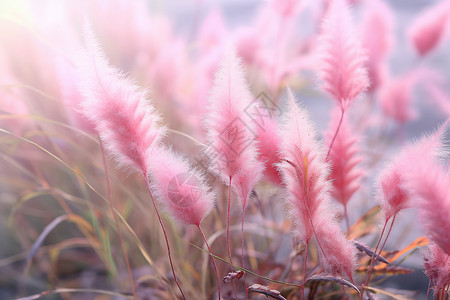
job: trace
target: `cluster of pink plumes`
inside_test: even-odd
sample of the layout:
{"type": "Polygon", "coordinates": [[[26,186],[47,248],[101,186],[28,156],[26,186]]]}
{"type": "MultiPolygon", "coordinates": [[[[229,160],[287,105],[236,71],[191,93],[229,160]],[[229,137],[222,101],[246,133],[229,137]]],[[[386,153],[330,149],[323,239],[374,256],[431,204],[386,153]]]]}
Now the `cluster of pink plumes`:
{"type": "MultiPolygon", "coordinates": [[[[100,15],[84,15],[69,3],[54,8],[61,15],[45,18],[45,11],[34,3],[28,5],[37,12],[30,19],[44,38],[16,19],[6,21],[16,33],[0,35],[8,56],[0,54],[2,84],[24,83],[50,94],[58,94],[72,126],[99,138],[101,145],[117,167],[142,174],[165,236],[171,266],[170,245],[159,210],[181,223],[198,227],[209,250],[216,274],[217,298],[221,298],[219,275],[215,263],[217,259],[209,247],[201,226],[206,217],[226,220],[227,249],[230,272],[249,267],[245,262],[244,216],[247,204],[261,189],[275,189],[276,199],[284,202],[295,242],[306,245],[300,295],[305,298],[305,283],[311,276],[319,274],[345,282],[356,288],[361,298],[368,291],[371,273],[390,233],[397,215],[404,209],[414,207],[430,242],[423,251],[425,274],[430,278],[436,299],[444,299],[450,284],[450,172],[445,137],[450,115],[450,100],[444,86],[445,78],[438,71],[419,63],[401,75],[392,75],[388,62],[394,43],[394,15],[383,0],[352,1],[352,7],[344,0],[312,1],[267,1],[250,26],[229,30],[218,11],[212,11],[198,29],[192,24],[195,40],[187,42],[175,32],[167,18],[160,15],[149,16],[144,2],[115,0],[107,4],[101,1],[83,4],[90,12],[101,11],[100,15]],[[367,190],[369,176],[376,176],[372,204],[379,204],[384,217],[381,235],[372,256],[367,277],[354,277],[360,258],[355,242],[344,233],[351,227],[348,204],[360,190],[367,190]],[[432,124],[437,130],[417,141],[400,145],[393,157],[381,157],[386,166],[379,172],[370,164],[365,145],[370,133],[390,134],[396,139],[405,141],[404,127],[420,116],[413,100],[416,86],[421,86],[444,122],[432,124]],[[333,100],[329,128],[322,133],[318,130],[306,108],[297,101],[295,93],[305,85],[303,76],[310,79],[310,89],[319,89],[333,100]],[[242,206],[240,262],[233,261],[230,240],[230,213],[236,197],[242,206]],[[300,38],[296,34],[298,17],[307,15],[317,27],[300,38]],[[226,201],[229,210],[212,215],[216,201],[226,201]],[[319,257],[320,265],[314,269],[308,269],[308,254],[319,257]],[[17,35],[31,39],[25,50],[12,38],[17,35]],[[357,23],[353,20],[354,7],[360,8],[361,20],[357,23]],[[206,166],[194,163],[196,151],[206,162],[206,166]],[[264,119],[258,119],[252,112],[274,113],[264,119]],[[20,63],[8,60],[14,53],[22,54],[20,63]],[[63,20],[66,11],[73,11],[69,18],[63,20]],[[262,103],[260,94],[271,100],[262,103]]],[[[416,18],[405,35],[416,52],[417,60],[424,61],[445,42],[450,23],[450,1],[440,1],[416,18]]],[[[2,110],[7,115],[33,114],[38,109],[22,101],[27,95],[0,90],[2,110]]],[[[21,120],[8,133],[20,135],[23,127],[33,125],[21,120]]],[[[171,267],[181,297],[186,298],[182,282],[178,282],[175,269],[171,267]]]]}

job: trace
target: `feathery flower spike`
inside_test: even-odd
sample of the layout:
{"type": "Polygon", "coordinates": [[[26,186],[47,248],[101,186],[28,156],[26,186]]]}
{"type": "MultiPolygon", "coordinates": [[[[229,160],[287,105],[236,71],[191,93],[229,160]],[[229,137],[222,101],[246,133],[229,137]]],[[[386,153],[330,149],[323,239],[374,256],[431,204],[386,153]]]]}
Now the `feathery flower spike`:
{"type": "MultiPolygon", "coordinates": [[[[240,61],[233,49],[228,49],[217,73],[216,74],[214,84],[211,92],[209,112],[206,121],[208,147],[203,151],[209,158],[213,166],[213,170],[229,188],[227,216],[227,251],[231,263],[232,261],[229,237],[229,223],[231,203],[231,192],[233,180],[244,174],[242,170],[256,170],[255,166],[259,163],[257,159],[258,155],[255,139],[255,125],[250,115],[245,112],[250,105],[253,99],[251,94],[242,69],[240,61]]],[[[235,295],[237,299],[237,293],[235,289],[235,295]]],[[[246,198],[243,203],[245,205],[246,198]]]]}
{"type": "Polygon", "coordinates": [[[434,296],[439,295],[442,293],[446,286],[450,284],[450,255],[446,253],[438,246],[436,244],[430,243],[423,252],[424,260],[424,271],[434,285],[434,296]]]}
{"type": "Polygon", "coordinates": [[[330,167],[327,162],[323,146],[316,139],[316,131],[309,118],[307,111],[298,107],[292,94],[289,89],[287,112],[280,127],[281,145],[281,154],[282,162],[278,164],[287,193],[287,199],[295,226],[294,234],[308,245],[314,235],[321,251],[320,255],[323,268],[328,272],[334,275],[347,276],[351,278],[354,267],[356,251],[353,245],[343,235],[330,210],[330,198],[331,184],[328,179],[330,167]]]}
{"type": "MultiPolygon", "coordinates": [[[[344,206],[347,225],[348,228],[349,226],[347,211],[347,204],[352,196],[361,186],[361,180],[364,173],[358,166],[362,160],[361,156],[359,155],[358,138],[353,134],[351,126],[345,114],[342,122],[340,130],[336,137],[334,146],[330,152],[329,158],[332,165],[332,171],[330,177],[332,180],[333,187],[332,192],[333,197],[344,206]]],[[[332,120],[330,124],[330,128],[326,135],[327,144],[330,145],[333,136],[339,123],[340,113],[339,109],[335,109],[332,113],[332,120]]]]}
{"type": "Polygon", "coordinates": [[[80,64],[80,88],[85,100],[81,104],[84,114],[94,124],[107,151],[113,158],[117,165],[127,169],[147,172],[148,163],[153,147],[158,144],[166,129],[158,125],[160,118],[156,113],[154,107],[148,102],[145,91],[139,88],[119,70],[111,66],[102,52],[92,32],[87,29],[86,34],[86,56],[80,64]]]}
{"type": "Polygon", "coordinates": [[[369,86],[368,78],[365,66],[367,58],[353,26],[352,17],[347,3],[343,0],[333,0],[330,6],[323,22],[321,35],[319,39],[319,56],[320,54],[319,76],[322,82],[323,89],[328,92],[344,111],[355,98],[369,86]]]}
{"type": "Polygon", "coordinates": [[[78,65],[80,72],[80,88],[84,97],[81,106],[85,115],[94,125],[107,152],[111,155],[118,166],[141,172],[143,176],[164,235],[167,248],[170,265],[175,282],[184,300],[184,294],[178,282],[173,265],[169,244],[165,228],[152,194],[147,178],[149,164],[153,149],[157,147],[161,138],[164,134],[166,128],[157,126],[160,118],[155,112],[154,108],[147,102],[145,92],[137,87],[123,74],[118,70],[112,67],[104,56],[91,30],[88,26],[85,31],[86,47],[85,57],[81,58],[78,65]]]}

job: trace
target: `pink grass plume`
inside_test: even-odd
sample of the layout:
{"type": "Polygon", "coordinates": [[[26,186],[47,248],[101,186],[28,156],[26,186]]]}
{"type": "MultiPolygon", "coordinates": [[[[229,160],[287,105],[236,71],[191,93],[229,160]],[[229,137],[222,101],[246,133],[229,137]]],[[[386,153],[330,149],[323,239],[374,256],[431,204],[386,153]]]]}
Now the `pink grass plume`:
{"type": "Polygon", "coordinates": [[[258,147],[260,152],[259,159],[265,166],[264,174],[265,178],[275,184],[281,184],[281,179],[279,171],[277,169],[275,164],[280,162],[280,157],[279,153],[280,141],[278,123],[275,118],[265,118],[263,125],[257,127],[257,138],[258,147]]]}
{"type": "Polygon", "coordinates": [[[440,247],[433,243],[430,243],[423,252],[424,260],[424,271],[434,286],[433,287],[435,298],[436,299],[438,295],[442,295],[445,291],[446,286],[450,285],[450,255],[444,252],[440,247]]]}
{"type": "Polygon", "coordinates": [[[209,144],[204,151],[205,154],[214,165],[213,171],[220,177],[225,184],[229,184],[231,179],[240,174],[242,166],[249,164],[254,164],[257,160],[258,153],[254,139],[256,134],[254,122],[249,115],[245,113],[246,108],[250,106],[253,99],[244,75],[240,60],[236,55],[234,50],[229,49],[224,58],[215,77],[214,85],[211,92],[209,112],[205,121],[207,130],[207,139],[209,144]]]}
{"type": "Polygon", "coordinates": [[[405,187],[410,191],[415,204],[419,209],[419,216],[431,240],[449,255],[450,253],[450,195],[449,191],[450,183],[450,178],[438,158],[441,157],[447,158],[449,153],[447,147],[443,142],[443,136],[450,120],[449,118],[440,128],[437,132],[432,135],[423,142],[413,146],[411,150],[407,152],[404,163],[405,187]],[[414,162],[413,166],[410,162],[414,162]]]}
{"type": "MultiPolygon", "coordinates": [[[[341,127],[335,139],[334,146],[330,152],[329,156],[330,162],[332,165],[332,170],[330,177],[333,186],[332,193],[333,198],[339,202],[344,206],[347,225],[349,228],[347,212],[347,204],[353,195],[361,186],[361,182],[364,172],[359,166],[362,161],[358,144],[359,137],[354,134],[348,119],[346,115],[345,115],[341,124],[341,127]]],[[[330,145],[334,134],[339,125],[340,115],[341,114],[340,109],[335,109],[332,113],[332,118],[329,130],[326,135],[327,144],[330,145]]]]}
{"type": "Polygon", "coordinates": [[[150,162],[149,169],[150,169],[149,178],[152,190],[157,200],[172,217],[184,224],[197,226],[210,253],[216,276],[216,280],[218,285],[218,297],[221,298],[220,293],[220,289],[219,278],[216,265],[210,248],[200,224],[205,217],[209,214],[214,205],[215,194],[210,189],[207,185],[202,173],[191,166],[187,159],[167,148],[161,148],[156,150],[150,162]]]}
{"type": "Polygon", "coordinates": [[[120,71],[110,65],[101,50],[91,31],[86,31],[86,55],[80,65],[81,74],[79,76],[81,80],[80,87],[85,100],[81,104],[85,116],[92,121],[104,144],[107,152],[111,155],[118,166],[131,170],[136,170],[146,173],[152,149],[158,144],[165,131],[165,127],[158,125],[160,118],[153,107],[148,101],[146,92],[138,87],[120,71]]]}
{"type": "Polygon", "coordinates": [[[85,31],[86,49],[84,57],[80,57],[78,64],[79,69],[80,87],[84,99],[81,104],[85,116],[92,122],[100,137],[102,145],[119,167],[141,172],[144,177],[154,207],[163,232],[168,252],[168,257],[175,282],[183,298],[185,297],[176,276],[171,256],[170,247],[166,231],[147,180],[150,160],[166,129],[158,125],[160,118],[146,98],[146,92],[136,86],[122,73],[110,65],[101,50],[91,30],[88,26],[85,31]]]}
{"type": "Polygon", "coordinates": [[[444,0],[445,1],[438,2],[427,9],[414,20],[408,31],[408,36],[420,56],[423,56],[427,54],[435,48],[443,38],[446,33],[449,22],[450,14],[450,1],[444,0]]]}
{"type": "Polygon", "coordinates": [[[369,82],[365,66],[367,58],[354,27],[349,7],[344,0],[333,0],[329,8],[322,25],[322,31],[319,40],[319,76],[322,82],[322,88],[330,94],[335,101],[336,101],[344,111],[357,96],[368,88],[369,82]]]}
{"type": "Polygon", "coordinates": [[[366,64],[367,71],[370,81],[369,92],[374,92],[382,83],[386,79],[387,73],[387,59],[394,43],[394,20],[391,8],[382,0],[365,1],[365,6],[362,27],[362,44],[367,53],[368,58],[366,64]]]}
{"type": "Polygon", "coordinates": [[[197,170],[191,167],[186,158],[174,152],[170,149],[162,148],[155,151],[150,160],[149,169],[151,170],[149,177],[152,189],[157,200],[175,219],[185,224],[194,225],[199,226],[204,217],[211,211],[214,205],[215,195],[206,184],[203,175],[197,170]]]}
{"type": "Polygon", "coordinates": [[[311,122],[307,111],[298,107],[292,94],[289,89],[288,103],[283,121],[280,127],[282,163],[278,164],[286,191],[286,195],[290,213],[295,225],[294,234],[308,245],[314,235],[320,249],[321,262],[324,269],[334,275],[347,276],[351,278],[355,263],[355,250],[353,246],[342,234],[330,209],[330,199],[331,183],[329,179],[330,167],[326,160],[324,146],[317,141],[315,126],[311,122]]]}
{"type": "Polygon", "coordinates": [[[416,118],[418,114],[413,105],[413,90],[418,78],[416,72],[411,72],[397,78],[388,78],[380,88],[379,95],[379,100],[382,111],[387,117],[401,124],[403,124],[416,118]]]}
{"type": "MultiPolygon", "coordinates": [[[[231,202],[231,191],[233,183],[241,176],[245,176],[243,170],[257,170],[258,160],[258,153],[255,138],[255,125],[250,115],[245,112],[250,105],[253,99],[242,68],[240,60],[233,49],[229,48],[226,52],[225,56],[216,74],[214,84],[211,92],[209,112],[205,121],[207,130],[207,146],[204,150],[204,154],[210,159],[210,170],[220,177],[223,182],[228,185],[227,232],[227,250],[230,262],[232,262],[229,233],[231,202]]],[[[237,293],[234,285],[236,300],[237,298],[237,293]]],[[[243,199],[243,205],[247,199],[243,199]]],[[[239,186],[235,187],[239,190],[239,186]]]]}

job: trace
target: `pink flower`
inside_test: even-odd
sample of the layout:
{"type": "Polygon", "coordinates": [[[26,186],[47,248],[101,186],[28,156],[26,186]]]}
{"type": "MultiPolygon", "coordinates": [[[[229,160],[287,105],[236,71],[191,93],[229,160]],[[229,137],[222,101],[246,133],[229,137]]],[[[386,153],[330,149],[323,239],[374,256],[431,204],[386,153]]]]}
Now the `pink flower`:
{"type": "MultiPolygon", "coordinates": [[[[364,173],[358,166],[361,163],[362,159],[359,154],[358,139],[353,132],[346,115],[344,115],[340,130],[339,131],[334,142],[334,145],[330,152],[329,156],[332,167],[331,177],[333,185],[332,194],[335,199],[345,206],[346,206],[352,196],[361,186],[361,180],[364,173]]],[[[332,114],[332,119],[328,133],[327,131],[326,140],[328,145],[330,144],[340,120],[340,109],[335,109],[332,114]]]]}
{"type": "Polygon", "coordinates": [[[441,1],[430,7],[415,19],[408,31],[408,35],[417,51],[421,56],[425,55],[435,47],[442,39],[445,34],[446,29],[450,15],[450,2],[446,1],[441,1]]]}
{"type": "Polygon", "coordinates": [[[84,99],[81,104],[85,116],[92,121],[107,151],[119,166],[140,171],[146,174],[153,147],[158,144],[165,131],[164,127],[157,126],[160,118],[156,113],[154,108],[150,105],[146,96],[146,92],[136,86],[123,74],[108,63],[94,37],[92,32],[88,30],[86,34],[86,52],[79,64],[80,71],[79,78],[81,79],[80,86],[84,99]]]}
{"type": "Polygon", "coordinates": [[[322,26],[322,32],[319,41],[319,56],[320,54],[319,74],[322,84],[323,89],[329,93],[341,106],[345,110],[352,101],[362,92],[367,89],[369,83],[365,66],[367,58],[364,52],[353,26],[352,19],[348,6],[344,0],[334,0],[329,8],[322,26]]]}
{"type": "Polygon", "coordinates": [[[294,234],[302,241],[308,243],[314,235],[321,250],[321,259],[324,269],[332,274],[347,275],[351,278],[354,265],[355,250],[349,241],[342,234],[330,209],[330,198],[331,184],[328,179],[330,167],[326,161],[324,146],[317,141],[315,129],[309,118],[307,111],[298,107],[292,94],[289,89],[288,103],[284,120],[280,126],[281,146],[281,153],[282,162],[278,164],[286,191],[287,200],[295,227],[294,234]]]}
{"type": "Polygon", "coordinates": [[[171,149],[161,148],[154,152],[150,160],[149,167],[149,177],[152,189],[155,193],[156,198],[171,215],[176,219],[184,223],[199,226],[204,217],[213,209],[215,195],[206,184],[203,175],[197,170],[193,168],[186,159],[180,155],[175,153],[171,149]]]}

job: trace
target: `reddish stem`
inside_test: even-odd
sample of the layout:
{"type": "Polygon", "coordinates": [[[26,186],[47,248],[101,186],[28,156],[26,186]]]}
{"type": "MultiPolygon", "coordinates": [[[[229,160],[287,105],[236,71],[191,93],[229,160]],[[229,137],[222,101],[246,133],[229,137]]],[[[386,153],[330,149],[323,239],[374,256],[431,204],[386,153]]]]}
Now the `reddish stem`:
{"type": "Polygon", "coordinates": [[[135,282],[133,277],[131,269],[127,252],[122,234],[115,211],[117,209],[114,204],[112,199],[111,192],[111,186],[110,182],[109,173],[105,156],[105,152],[103,146],[103,144],[100,140],[100,145],[101,149],[105,175],[106,179],[107,191],[107,196],[109,204],[116,228],[119,236],[122,249],[125,259],[130,279],[134,299],[137,299],[135,282]]]}
{"type": "Polygon", "coordinates": [[[336,138],[341,126],[343,119],[344,113],[344,109],[341,105],[341,115],[339,123],[337,128],[330,145],[327,153],[327,157],[328,157],[331,151],[336,138]]]}
{"type": "Polygon", "coordinates": [[[369,266],[368,272],[368,276],[367,277],[364,285],[361,289],[360,299],[362,300],[363,298],[364,290],[365,292],[364,286],[366,286],[367,286],[370,279],[371,270],[374,262],[376,251],[377,253],[378,248],[384,234],[385,228],[386,230],[387,222],[390,220],[388,219],[387,219],[384,224],[381,234],[378,241],[374,252],[371,258],[371,262],[369,266]]]}
{"type": "MultiPolygon", "coordinates": [[[[232,266],[231,265],[231,270],[234,271],[232,258],[231,256],[230,243],[229,234],[230,220],[231,200],[231,186],[232,178],[230,175],[228,193],[228,198],[227,217],[227,227],[226,231],[227,235],[226,239],[227,241],[227,250],[229,259],[232,266]]],[[[233,283],[233,287],[236,299],[237,300],[238,300],[237,292],[236,287],[234,280],[231,282],[233,283]]]]}
{"type": "MultiPolygon", "coordinates": [[[[393,225],[395,221],[396,215],[394,215],[387,234],[385,239],[380,249],[375,258],[375,254],[377,250],[376,248],[372,257],[372,261],[370,267],[369,266],[368,276],[365,285],[367,286],[370,280],[370,278],[372,271],[374,267],[374,262],[377,261],[381,253],[384,248],[388,238],[390,234],[393,227],[393,225]]],[[[388,220],[386,220],[383,230],[383,233],[388,221],[388,220]]],[[[378,245],[381,240],[381,236],[380,239],[378,243],[378,245]]],[[[361,293],[362,296],[363,292],[363,290],[361,293]]]]}
{"type": "Polygon", "coordinates": [[[211,258],[215,272],[218,289],[218,296],[219,300],[221,299],[220,286],[219,282],[219,278],[217,269],[213,255],[209,245],[203,231],[200,226],[199,224],[198,227],[198,228],[201,233],[201,234],[206,245],[210,253],[211,258]]]}
{"type": "MultiPolygon", "coordinates": [[[[244,251],[245,247],[244,238],[244,225],[245,211],[245,207],[243,207],[242,217],[241,224],[241,264],[242,268],[245,268],[244,261],[244,251]]],[[[244,279],[246,294],[246,299],[248,300],[248,287],[246,278],[246,274],[244,271],[244,279]]]]}
{"type": "Polygon", "coordinates": [[[304,265],[304,277],[302,285],[302,300],[304,299],[304,290],[306,281],[306,277],[307,265],[308,251],[309,241],[307,241],[306,244],[305,254],[304,265]]]}
{"type": "Polygon", "coordinates": [[[170,249],[170,247],[165,227],[161,218],[156,204],[152,194],[150,186],[148,181],[148,177],[146,172],[144,172],[144,174],[146,185],[148,190],[154,207],[160,224],[164,235],[167,248],[168,252],[168,256],[173,276],[177,286],[181,293],[183,299],[186,299],[184,294],[178,281],[175,272],[172,260],[170,249]]]}
{"type": "Polygon", "coordinates": [[[344,205],[344,214],[347,230],[348,234],[349,232],[350,226],[348,214],[347,205],[344,205]]]}

